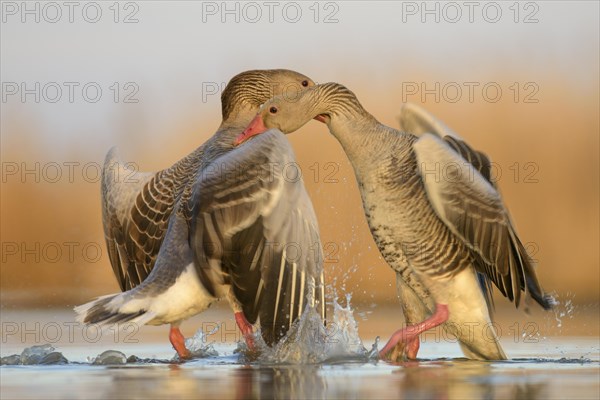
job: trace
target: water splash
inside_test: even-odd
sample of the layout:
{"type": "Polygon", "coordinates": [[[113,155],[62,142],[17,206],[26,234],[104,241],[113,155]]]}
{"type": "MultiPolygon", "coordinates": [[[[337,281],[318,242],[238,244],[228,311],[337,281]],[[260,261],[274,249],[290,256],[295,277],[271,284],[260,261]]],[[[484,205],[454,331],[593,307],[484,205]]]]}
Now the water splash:
{"type": "Polygon", "coordinates": [[[547,336],[542,336],[541,332],[537,329],[532,330],[528,328],[527,324],[521,328],[521,337],[524,343],[536,343],[540,341],[544,341],[547,340],[547,336]]]}
{"type": "Polygon", "coordinates": [[[187,349],[191,352],[193,358],[197,358],[214,357],[219,355],[218,351],[214,347],[214,342],[208,342],[208,337],[216,333],[219,328],[215,327],[211,332],[205,333],[200,329],[196,332],[194,336],[185,340],[185,345],[187,349]]]}
{"type": "Polygon", "coordinates": [[[329,279],[330,283],[326,285],[326,298],[333,303],[338,299],[337,293],[338,285],[340,290],[344,293],[351,293],[354,291],[347,287],[349,283],[350,278],[358,271],[358,266],[359,265],[355,264],[350,267],[346,269],[336,269],[330,273],[334,273],[336,271],[342,271],[340,275],[336,275],[329,279]]]}
{"type": "MultiPolygon", "coordinates": [[[[185,339],[185,347],[190,351],[192,359],[200,358],[215,357],[219,355],[218,351],[214,347],[214,341],[209,343],[208,341],[208,337],[214,334],[218,331],[219,327],[217,327],[211,331],[205,334],[201,328],[191,337],[185,339]]],[[[177,362],[181,361],[178,354],[176,353],[171,361],[177,362]]]]}
{"type": "Polygon", "coordinates": [[[347,294],[345,307],[340,304],[335,296],[333,300],[333,319],[325,326],[317,310],[314,306],[307,305],[300,319],[296,321],[286,335],[273,347],[266,346],[259,331],[255,333],[256,353],[249,352],[244,342],[239,342],[236,352],[240,352],[246,361],[257,361],[261,363],[307,364],[328,363],[347,361],[366,362],[377,359],[378,355],[377,347],[378,340],[370,351],[365,348],[358,334],[358,325],[354,317],[352,308],[350,304],[351,296],[347,294]]]}
{"type": "Polygon", "coordinates": [[[561,329],[563,325],[563,319],[567,318],[572,319],[575,313],[575,307],[573,301],[575,295],[570,292],[566,292],[568,293],[563,297],[567,297],[563,300],[558,302],[558,295],[552,295],[555,299],[555,306],[553,310],[557,328],[561,329]]]}

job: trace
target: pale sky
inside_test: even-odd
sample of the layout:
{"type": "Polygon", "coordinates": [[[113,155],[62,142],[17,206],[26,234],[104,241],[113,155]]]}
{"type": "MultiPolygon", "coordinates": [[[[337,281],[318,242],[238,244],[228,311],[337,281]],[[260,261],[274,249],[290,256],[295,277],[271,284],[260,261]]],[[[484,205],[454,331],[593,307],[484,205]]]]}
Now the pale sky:
{"type": "Polygon", "coordinates": [[[153,1],[121,2],[117,8],[110,2],[76,2],[71,8],[58,1],[58,7],[35,2],[27,3],[28,11],[23,9],[22,2],[2,2],[1,75],[3,86],[2,113],[2,141],[18,133],[16,127],[25,123],[34,124],[39,145],[58,153],[73,140],[85,142],[99,156],[129,128],[122,120],[131,118],[145,120],[144,133],[148,137],[164,136],[176,123],[193,117],[219,119],[219,98],[214,89],[245,69],[282,67],[295,69],[321,81],[339,81],[351,88],[369,86],[373,90],[361,92],[361,99],[389,97],[395,104],[401,101],[399,93],[385,93],[390,81],[410,81],[415,79],[448,82],[492,81],[503,75],[511,75],[524,82],[548,78],[584,95],[598,86],[598,1],[545,1],[531,2],[433,2],[349,1],[327,2],[235,2],[153,1]],[[97,103],[86,100],[83,89],[87,83],[88,96],[94,96],[96,85],[103,91],[97,103]],[[33,89],[43,98],[36,104],[33,93],[21,101],[21,89],[33,89]],[[137,104],[122,103],[128,93],[138,100],[137,104]],[[57,97],[56,86],[63,92],[56,104],[47,100],[57,97]],[[69,98],[69,81],[73,91],[73,103],[69,98]],[[13,95],[16,83],[19,91],[13,95]]]}

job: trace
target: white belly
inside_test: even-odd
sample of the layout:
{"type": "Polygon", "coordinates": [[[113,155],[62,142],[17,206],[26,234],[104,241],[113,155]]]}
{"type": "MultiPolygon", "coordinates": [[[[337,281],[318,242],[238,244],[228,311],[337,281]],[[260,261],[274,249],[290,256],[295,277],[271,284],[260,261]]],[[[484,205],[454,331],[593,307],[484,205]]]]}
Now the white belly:
{"type": "Polygon", "coordinates": [[[177,279],[174,285],[151,301],[148,311],[155,313],[156,317],[147,324],[154,325],[159,325],[169,323],[175,323],[191,317],[205,310],[214,302],[218,299],[210,295],[201,283],[198,277],[193,264],[189,264],[181,275],[177,279]]]}

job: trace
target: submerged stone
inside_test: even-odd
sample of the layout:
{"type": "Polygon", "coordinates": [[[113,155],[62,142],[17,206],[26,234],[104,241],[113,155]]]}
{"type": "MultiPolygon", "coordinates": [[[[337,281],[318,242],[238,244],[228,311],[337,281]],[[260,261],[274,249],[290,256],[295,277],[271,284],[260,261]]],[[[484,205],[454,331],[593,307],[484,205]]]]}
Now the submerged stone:
{"type": "Polygon", "coordinates": [[[144,361],[138,357],[134,355],[130,355],[127,359],[126,362],[129,363],[136,363],[144,361]]]}
{"type": "Polygon", "coordinates": [[[68,364],[68,361],[61,352],[52,352],[43,357],[39,364],[46,365],[59,365],[68,364]]]}
{"type": "Polygon", "coordinates": [[[96,357],[92,363],[94,365],[122,365],[127,363],[127,358],[124,353],[118,351],[112,350],[107,350],[96,357]]]}
{"type": "Polygon", "coordinates": [[[50,344],[45,344],[43,345],[37,345],[25,348],[21,354],[20,359],[22,365],[32,365],[41,364],[42,360],[56,349],[50,344]]]}
{"type": "Polygon", "coordinates": [[[6,356],[1,358],[0,361],[0,365],[20,365],[21,361],[21,356],[17,354],[13,354],[15,355],[6,356]]]}
{"type": "Polygon", "coordinates": [[[68,364],[68,361],[61,352],[56,352],[54,347],[48,343],[43,345],[35,345],[24,349],[20,355],[16,354],[1,358],[0,365],[49,365],[68,364]]]}

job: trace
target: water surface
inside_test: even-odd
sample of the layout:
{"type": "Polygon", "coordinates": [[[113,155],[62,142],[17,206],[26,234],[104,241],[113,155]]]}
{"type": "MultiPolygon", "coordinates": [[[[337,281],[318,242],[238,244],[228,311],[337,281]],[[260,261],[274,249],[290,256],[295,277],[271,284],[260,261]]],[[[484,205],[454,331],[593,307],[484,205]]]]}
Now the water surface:
{"type": "MultiPolygon", "coordinates": [[[[181,363],[172,360],[175,354],[168,343],[166,327],[143,327],[133,335],[120,332],[116,341],[114,332],[104,332],[104,336],[97,340],[88,331],[86,342],[83,331],[76,327],[69,333],[63,326],[69,322],[69,313],[3,313],[2,357],[17,353],[43,339],[52,339],[53,323],[63,327],[62,336],[52,344],[70,363],[62,365],[21,365],[0,367],[1,399],[77,398],[84,399],[109,398],[179,399],[198,398],[270,398],[327,399],[338,398],[361,399],[434,398],[449,399],[484,398],[494,399],[507,398],[542,399],[553,398],[600,399],[600,345],[598,336],[552,336],[516,341],[504,336],[501,343],[512,360],[500,362],[479,362],[464,359],[456,343],[425,336],[418,361],[395,364],[371,359],[365,354],[325,360],[311,364],[280,364],[269,362],[248,361],[237,352],[235,327],[225,324],[206,340],[218,354],[181,363]],[[91,364],[99,354],[110,349],[119,351],[128,357],[134,355],[143,361],[105,366],[91,364]],[[18,332],[9,335],[6,330],[15,328],[9,322],[19,316],[27,321],[26,325],[17,324],[18,332]],[[36,332],[35,321],[41,324],[36,332]]],[[[218,311],[210,311],[204,314],[205,321],[226,318],[218,311]]],[[[375,337],[362,340],[365,347],[370,350],[375,337]]],[[[184,332],[189,333],[184,323],[184,332]]]]}

